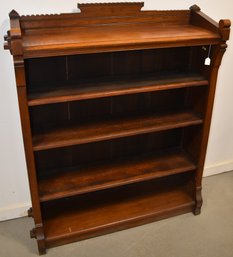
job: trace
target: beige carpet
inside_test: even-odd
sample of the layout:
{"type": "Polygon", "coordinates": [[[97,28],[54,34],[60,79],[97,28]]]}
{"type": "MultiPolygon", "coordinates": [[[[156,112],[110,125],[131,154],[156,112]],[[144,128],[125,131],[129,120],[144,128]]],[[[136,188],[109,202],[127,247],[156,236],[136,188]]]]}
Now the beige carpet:
{"type": "MultiPolygon", "coordinates": [[[[47,257],[130,257],[229,257],[233,257],[233,172],[229,172],[220,175],[204,178],[203,187],[203,194],[204,202],[201,215],[195,216],[190,213],[138,227],[75,243],[47,250],[47,257]]],[[[33,226],[32,218],[23,218],[0,223],[0,257],[19,257],[38,256],[36,242],[35,240],[29,238],[29,231],[33,226]]]]}

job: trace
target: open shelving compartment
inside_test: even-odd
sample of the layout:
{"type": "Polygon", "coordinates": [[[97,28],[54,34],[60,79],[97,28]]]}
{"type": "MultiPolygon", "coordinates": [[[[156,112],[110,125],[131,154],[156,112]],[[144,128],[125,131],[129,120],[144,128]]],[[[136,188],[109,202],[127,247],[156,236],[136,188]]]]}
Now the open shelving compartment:
{"type": "Polygon", "coordinates": [[[112,3],[108,4],[79,4],[80,13],[34,16],[20,16],[13,10],[10,14],[11,28],[6,37],[5,49],[10,49],[14,59],[19,105],[32,201],[32,208],[28,214],[34,217],[35,227],[31,232],[31,236],[37,239],[39,253],[44,254],[47,248],[123,229],[188,212],[199,214],[202,205],[201,184],[211,118],[217,74],[229,35],[230,20],[221,20],[218,24],[201,12],[199,7],[193,6],[189,10],[167,11],[141,11],[143,3],[112,3]],[[209,66],[204,64],[207,57],[212,58],[209,66]]]}
{"type": "Polygon", "coordinates": [[[194,193],[194,176],[197,165],[197,159],[190,150],[196,135],[193,131],[200,131],[203,124],[204,110],[208,89],[208,81],[201,70],[200,63],[204,64],[204,56],[202,48],[196,46],[145,50],[127,51],[32,59],[26,61],[27,72],[29,107],[32,132],[32,140],[37,172],[38,185],[44,223],[46,245],[51,246],[56,245],[63,241],[72,241],[115,230],[121,224],[125,227],[145,223],[147,219],[152,220],[177,212],[177,214],[193,210],[195,206],[194,193]]]}
{"type": "Polygon", "coordinates": [[[193,197],[193,193],[190,186],[190,173],[189,176],[170,177],[136,184],[127,185],[127,186],[104,190],[66,199],[62,199],[43,203],[42,208],[47,246],[49,247],[58,245],[62,242],[70,242],[84,239],[103,234],[135,226],[140,225],[160,219],[192,211],[195,204],[193,197]]]}

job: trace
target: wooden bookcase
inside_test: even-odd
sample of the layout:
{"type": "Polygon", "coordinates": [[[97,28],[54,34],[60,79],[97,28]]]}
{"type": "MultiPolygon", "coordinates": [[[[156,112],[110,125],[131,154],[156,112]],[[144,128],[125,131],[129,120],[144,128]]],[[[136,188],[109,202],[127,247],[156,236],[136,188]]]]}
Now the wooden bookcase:
{"type": "Polygon", "coordinates": [[[80,13],[27,16],[21,16],[14,10],[9,14],[11,27],[5,38],[5,49],[9,49],[13,55],[19,104],[32,203],[29,215],[34,217],[35,227],[31,232],[31,236],[37,239],[40,254],[45,253],[47,248],[123,229],[188,212],[199,214],[202,205],[201,184],[216,84],[217,74],[230,32],[230,20],[221,20],[218,24],[201,12],[199,6],[192,6],[189,10],[167,11],[140,11],[144,3],[112,3],[110,4],[79,4],[80,13]],[[210,65],[205,65],[205,60],[208,56],[212,59],[210,65]]]}

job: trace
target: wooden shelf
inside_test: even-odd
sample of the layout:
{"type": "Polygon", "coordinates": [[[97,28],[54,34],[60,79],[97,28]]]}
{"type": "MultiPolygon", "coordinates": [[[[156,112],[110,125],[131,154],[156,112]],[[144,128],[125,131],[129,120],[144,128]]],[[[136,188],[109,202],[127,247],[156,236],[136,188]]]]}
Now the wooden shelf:
{"type": "MultiPolygon", "coordinates": [[[[66,242],[66,243],[84,239],[90,237],[143,224],[163,218],[187,212],[192,211],[195,203],[192,196],[192,192],[187,190],[187,182],[181,182],[175,178],[160,180],[131,185],[121,188],[100,191],[91,194],[83,195],[78,197],[43,203],[42,212],[44,219],[44,226],[46,245],[50,247],[66,242]]],[[[182,181],[182,177],[179,179],[182,181]]]]}
{"type": "Polygon", "coordinates": [[[96,80],[92,82],[80,82],[75,85],[71,86],[57,87],[52,87],[48,90],[44,91],[31,93],[28,97],[28,105],[32,106],[73,101],[106,97],[130,94],[172,89],[179,88],[197,86],[201,86],[208,85],[208,81],[202,76],[198,74],[190,73],[183,73],[181,74],[171,74],[152,76],[147,76],[131,79],[133,78],[123,78],[114,80],[110,79],[100,80],[96,80]]]}
{"type": "Polygon", "coordinates": [[[176,112],[163,114],[149,114],[141,116],[137,116],[128,118],[120,118],[112,120],[97,121],[93,123],[91,123],[76,125],[59,128],[56,127],[43,133],[34,135],[33,138],[33,147],[34,151],[44,150],[48,149],[68,146],[100,141],[148,133],[193,125],[202,124],[202,119],[198,115],[190,111],[180,111],[176,112]]]}
{"type": "Polygon", "coordinates": [[[40,201],[46,201],[76,195],[108,188],[117,187],[123,185],[157,178],[179,173],[187,172],[195,169],[196,166],[187,154],[178,149],[174,149],[161,153],[152,153],[145,155],[130,157],[116,161],[110,161],[103,163],[66,169],[44,171],[44,177],[40,180],[39,185],[40,201]]]}
{"type": "Polygon", "coordinates": [[[147,23],[136,23],[128,24],[115,24],[112,26],[97,25],[93,26],[70,27],[66,31],[64,28],[61,34],[61,28],[55,29],[33,30],[25,31],[23,38],[23,43],[24,57],[27,58],[47,56],[55,56],[69,54],[90,53],[138,49],[157,48],[176,46],[183,46],[204,45],[217,44],[220,40],[220,34],[198,26],[190,24],[180,24],[176,25],[166,24],[162,26],[160,24],[151,22],[147,23]]]}

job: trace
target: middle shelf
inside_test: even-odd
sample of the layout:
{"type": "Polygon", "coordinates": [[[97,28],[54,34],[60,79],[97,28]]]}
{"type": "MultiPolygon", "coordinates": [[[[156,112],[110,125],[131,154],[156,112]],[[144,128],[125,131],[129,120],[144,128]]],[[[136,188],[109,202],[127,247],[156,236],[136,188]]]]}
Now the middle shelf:
{"type": "Polygon", "coordinates": [[[202,118],[197,114],[192,111],[186,110],[182,110],[180,111],[170,112],[162,114],[149,114],[130,117],[125,117],[88,122],[83,124],[68,124],[65,126],[46,128],[33,136],[33,147],[34,151],[38,151],[43,150],[68,146],[100,141],[136,135],[160,131],[177,128],[200,124],[203,122],[202,118]]]}

